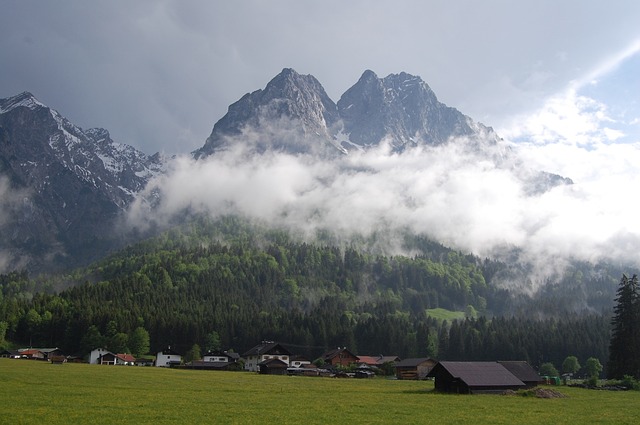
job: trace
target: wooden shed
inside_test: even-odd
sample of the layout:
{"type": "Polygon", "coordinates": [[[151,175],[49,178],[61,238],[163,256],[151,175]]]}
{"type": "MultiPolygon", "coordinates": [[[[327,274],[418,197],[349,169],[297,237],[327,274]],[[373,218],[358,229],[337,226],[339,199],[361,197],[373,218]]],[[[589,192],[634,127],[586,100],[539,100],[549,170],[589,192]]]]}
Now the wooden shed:
{"type": "Polygon", "coordinates": [[[262,362],[258,364],[260,374],[281,375],[287,375],[288,364],[281,360],[277,359],[270,359],[262,362]]]}
{"type": "Polygon", "coordinates": [[[499,361],[498,363],[500,364],[508,370],[525,384],[526,388],[532,388],[536,386],[541,384],[543,380],[539,375],[527,362],[523,361],[499,361]]]}
{"type": "Polygon", "coordinates": [[[435,390],[444,392],[466,394],[489,393],[499,393],[509,390],[517,390],[527,387],[524,383],[498,362],[458,362],[442,361],[437,363],[427,376],[435,378],[435,390]]]}
{"type": "Polygon", "coordinates": [[[438,361],[430,358],[410,358],[397,362],[395,365],[397,379],[406,380],[419,380],[426,379],[427,375],[438,361]]]}

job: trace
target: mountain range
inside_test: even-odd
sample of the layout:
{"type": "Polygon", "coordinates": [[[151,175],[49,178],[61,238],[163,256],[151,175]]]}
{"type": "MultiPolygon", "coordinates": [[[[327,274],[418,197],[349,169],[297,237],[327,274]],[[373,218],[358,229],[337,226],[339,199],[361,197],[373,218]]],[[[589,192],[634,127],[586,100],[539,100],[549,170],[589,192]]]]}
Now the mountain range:
{"type": "MultiPolygon", "coordinates": [[[[38,101],[31,93],[26,92],[0,100],[0,191],[3,201],[0,211],[0,271],[21,268],[37,271],[63,269],[85,264],[101,257],[132,239],[132,235],[117,231],[119,222],[152,179],[167,172],[174,157],[165,157],[159,154],[148,155],[126,144],[116,143],[105,129],[83,129],[71,123],[56,111],[38,101]]],[[[242,96],[215,125],[202,147],[191,153],[194,160],[201,161],[241,144],[258,154],[271,151],[329,159],[371,149],[386,148],[389,154],[402,154],[414,148],[426,148],[455,142],[480,154],[500,167],[516,170],[529,193],[540,193],[560,184],[572,184],[570,179],[527,167],[502,141],[494,130],[439,102],[431,88],[418,77],[404,73],[394,74],[381,78],[369,70],[334,103],[316,78],[286,68],[261,89],[242,96]]]]}

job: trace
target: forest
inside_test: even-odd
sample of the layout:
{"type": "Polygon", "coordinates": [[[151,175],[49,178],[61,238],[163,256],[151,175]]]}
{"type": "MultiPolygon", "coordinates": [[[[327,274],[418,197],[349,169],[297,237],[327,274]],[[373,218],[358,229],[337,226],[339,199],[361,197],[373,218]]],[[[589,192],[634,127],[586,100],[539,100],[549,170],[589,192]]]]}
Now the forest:
{"type": "Polygon", "coordinates": [[[200,219],[124,249],[88,267],[59,275],[29,276],[25,270],[0,275],[0,346],[60,347],[68,354],[84,355],[100,343],[113,350],[130,350],[127,339],[142,328],[149,336],[151,353],[169,346],[186,353],[195,343],[204,349],[211,348],[211,335],[215,335],[221,348],[243,352],[262,340],[275,340],[289,345],[294,352],[314,359],[328,349],[343,346],[360,355],[396,355],[402,358],[426,356],[451,360],[526,360],[535,366],[549,361],[559,366],[569,354],[584,360],[593,356],[606,365],[609,347],[611,312],[620,270],[577,264],[533,294],[527,294],[500,283],[518,278],[527,286],[527,269],[462,253],[413,235],[405,235],[405,246],[415,255],[385,255],[362,249],[362,245],[338,246],[320,238],[314,243],[305,242],[282,230],[267,229],[232,216],[217,220],[200,219]],[[464,319],[444,320],[430,316],[429,310],[436,308],[464,312],[464,319]]]}

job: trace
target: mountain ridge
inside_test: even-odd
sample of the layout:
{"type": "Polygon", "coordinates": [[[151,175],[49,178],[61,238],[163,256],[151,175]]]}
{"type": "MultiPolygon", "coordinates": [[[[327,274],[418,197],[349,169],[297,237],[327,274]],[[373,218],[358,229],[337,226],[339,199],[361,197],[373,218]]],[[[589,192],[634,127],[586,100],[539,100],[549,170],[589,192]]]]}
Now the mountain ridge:
{"type": "MultiPolygon", "coordinates": [[[[150,156],[130,146],[113,141],[108,130],[100,128],[83,129],[70,122],[55,110],[41,103],[29,91],[0,100],[0,176],[5,182],[3,190],[22,194],[11,198],[11,203],[0,208],[0,268],[5,264],[42,268],[84,264],[122,243],[124,235],[114,230],[131,205],[142,196],[153,196],[152,200],[145,199],[151,213],[157,193],[143,193],[149,182],[166,173],[171,159],[155,154],[150,156]]],[[[335,102],[330,98],[318,80],[311,75],[301,75],[291,68],[285,68],[264,87],[246,94],[229,106],[228,112],[214,124],[213,129],[201,148],[191,153],[194,159],[201,162],[242,142],[258,154],[271,151],[297,155],[308,155],[331,161],[354,152],[366,151],[384,145],[389,146],[389,154],[400,154],[414,147],[425,148],[454,143],[501,168],[515,170],[529,194],[541,193],[560,184],[571,184],[570,179],[530,169],[511,153],[492,128],[476,122],[456,109],[439,102],[434,92],[421,78],[403,72],[380,78],[371,70],[365,70],[360,79],[335,102]]]]}

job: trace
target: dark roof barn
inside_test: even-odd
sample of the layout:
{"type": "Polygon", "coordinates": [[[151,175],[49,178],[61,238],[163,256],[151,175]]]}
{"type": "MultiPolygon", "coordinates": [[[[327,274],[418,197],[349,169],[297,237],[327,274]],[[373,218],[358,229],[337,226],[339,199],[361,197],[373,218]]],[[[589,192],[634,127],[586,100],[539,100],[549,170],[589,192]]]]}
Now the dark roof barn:
{"type": "Polygon", "coordinates": [[[435,390],[444,392],[470,394],[473,393],[499,393],[508,390],[517,390],[525,387],[524,383],[510,372],[503,366],[496,362],[459,362],[441,361],[434,366],[427,376],[435,378],[435,390]]]}
{"type": "Polygon", "coordinates": [[[525,384],[527,388],[531,388],[537,386],[543,381],[539,375],[527,362],[523,361],[499,361],[498,363],[504,367],[525,384]]]}

